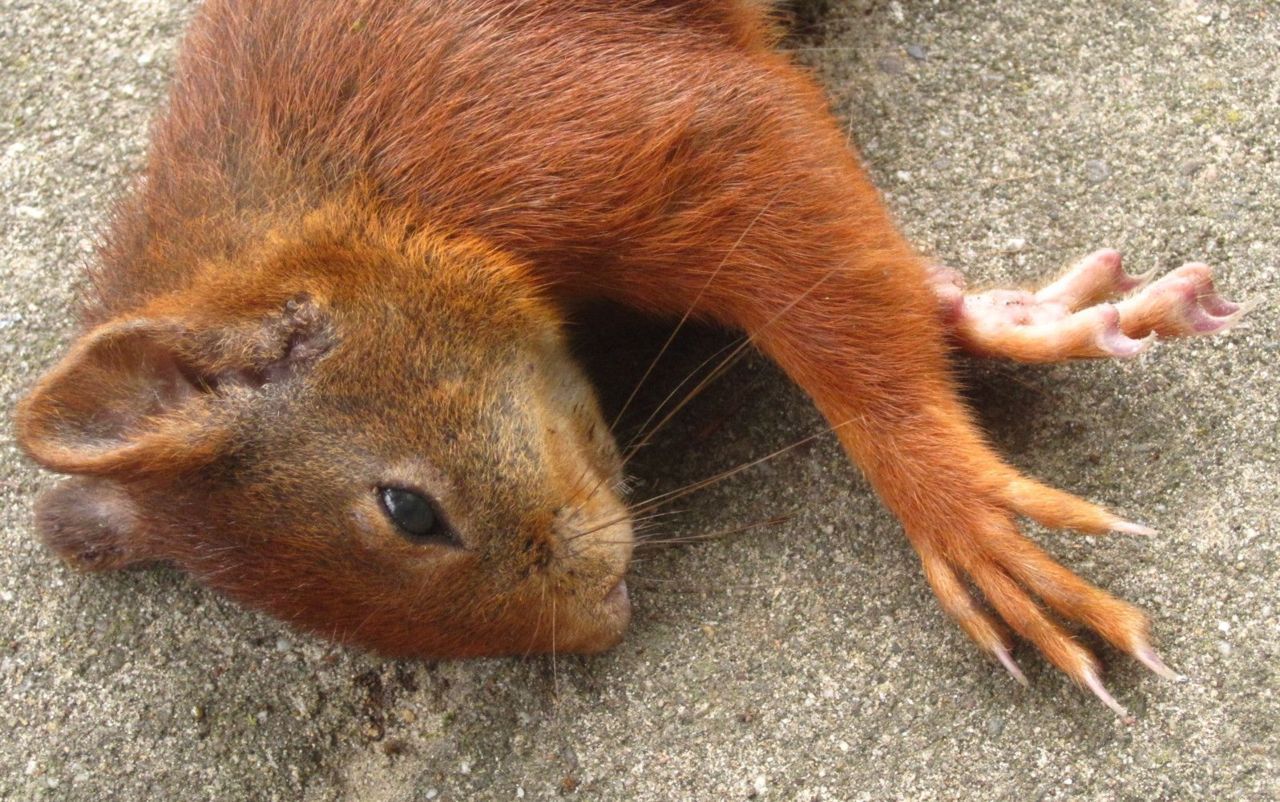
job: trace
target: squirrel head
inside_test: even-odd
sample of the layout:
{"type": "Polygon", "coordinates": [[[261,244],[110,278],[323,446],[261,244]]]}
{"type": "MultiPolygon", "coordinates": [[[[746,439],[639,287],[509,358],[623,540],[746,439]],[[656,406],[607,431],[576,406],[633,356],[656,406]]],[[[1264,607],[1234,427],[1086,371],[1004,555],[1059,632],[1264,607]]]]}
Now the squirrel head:
{"type": "Polygon", "coordinates": [[[620,459],[589,384],[568,353],[558,312],[544,299],[525,265],[475,242],[387,222],[341,207],[314,212],[232,261],[208,260],[187,285],[87,331],[19,406],[16,431],[23,449],[44,466],[73,476],[45,493],[36,506],[37,529],[50,546],[76,567],[100,571],[148,561],[172,561],[206,584],[309,631],[392,655],[443,657],[602,650],[618,642],[630,614],[622,578],[631,553],[631,524],[619,496],[620,459]]]}

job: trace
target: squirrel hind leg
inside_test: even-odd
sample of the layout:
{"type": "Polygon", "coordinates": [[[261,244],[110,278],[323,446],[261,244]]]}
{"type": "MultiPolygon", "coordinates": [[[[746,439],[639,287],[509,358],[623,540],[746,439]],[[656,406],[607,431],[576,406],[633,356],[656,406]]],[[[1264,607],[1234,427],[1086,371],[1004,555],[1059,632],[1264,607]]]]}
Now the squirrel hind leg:
{"type": "Polygon", "coordinates": [[[1128,358],[1144,352],[1157,337],[1166,338],[1218,333],[1236,324],[1248,309],[1220,297],[1214,286],[1210,267],[1198,263],[1185,265],[1151,284],[1155,271],[1135,276],[1124,271],[1119,252],[1105,248],[1084,257],[1054,281],[1037,291],[999,289],[967,294],[957,272],[948,268],[934,268],[931,278],[945,324],[961,348],[975,355],[1041,363],[1087,358],[1128,358]]]}

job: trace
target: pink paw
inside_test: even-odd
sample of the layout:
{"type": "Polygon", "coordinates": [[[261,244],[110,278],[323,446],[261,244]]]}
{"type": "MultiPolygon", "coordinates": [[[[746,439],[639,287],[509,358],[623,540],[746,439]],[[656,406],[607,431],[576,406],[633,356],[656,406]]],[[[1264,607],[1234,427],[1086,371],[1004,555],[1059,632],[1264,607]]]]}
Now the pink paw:
{"type": "Polygon", "coordinates": [[[1077,262],[1060,278],[1036,292],[1000,289],[965,295],[961,278],[948,268],[935,268],[931,277],[946,319],[963,347],[974,353],[1032,362],[1047,362],[1080,358],[1129,358],[1149,348],[1156,336],[1171,337],[1216,333],[1232,326],[1247,310],[1222,298],[1214,288],[1210,268],[1202,263],[1187,264],[1151,284],[1154,271],[1133,277],[1124,271],[1119,252],[1104,248],[1077,262]],[[1109,301],[1128,292],[1130,297],[1115,304],[1109,301]]]}
{"type": "Polygon", "coordinates": [[[1240,320],[1246,310],[1245,306],[1227,301],[1215,290],[1209,265],[1201,263],[1190,263],[1179,268],[1119,304],[1122,326],[1127,333],[1154,333],[1162,337],[1169,337],[1211,334],[1226,330],[1240,320]]]}

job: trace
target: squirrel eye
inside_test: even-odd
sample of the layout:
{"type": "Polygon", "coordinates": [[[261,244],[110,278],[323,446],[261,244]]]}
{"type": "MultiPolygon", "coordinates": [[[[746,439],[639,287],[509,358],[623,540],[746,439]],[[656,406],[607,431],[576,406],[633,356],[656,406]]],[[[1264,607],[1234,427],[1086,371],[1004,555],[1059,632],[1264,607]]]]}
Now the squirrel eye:
{"type": "Polygon", "coordinates": [[[456,540],[430,500],[416,492],[396,487],[379,487],[378,493],[382,508],[388,517],[409,540],[421,541],[438,538],[456,546],[456,540]]]}

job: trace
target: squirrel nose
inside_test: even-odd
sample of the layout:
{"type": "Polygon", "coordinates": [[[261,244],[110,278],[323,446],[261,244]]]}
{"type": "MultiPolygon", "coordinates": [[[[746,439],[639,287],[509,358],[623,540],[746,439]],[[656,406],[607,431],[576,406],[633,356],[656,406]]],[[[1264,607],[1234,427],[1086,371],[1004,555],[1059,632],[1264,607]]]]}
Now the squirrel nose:
{"type": "Polygon", "coordinates": [[[561,539],[576,536],[580,531],[580,527],[584,519],[583,509],[575,505],[565,505],[558,508],[555,512],[552,519],[552,531],[561,539]]]}
{"type": "Polygon", "coordinates": [[[552,540],[558,554],[573,554],[581,551],[583,545],[587,544],[595,526],[582,508],[575,505],[567,505],[558,509],[554,515],[551,528],[552,540]]]}
{"type": "Polygon", "coordinates": [[[580,507],[567,506],[557,511],[552,527],[558,557],[587,557],[591,559],[620,564],[620,570],[624,569],[630,557],[632,545],[631,516],[624,506],[619,505],[589,512],[580,507]]]}

